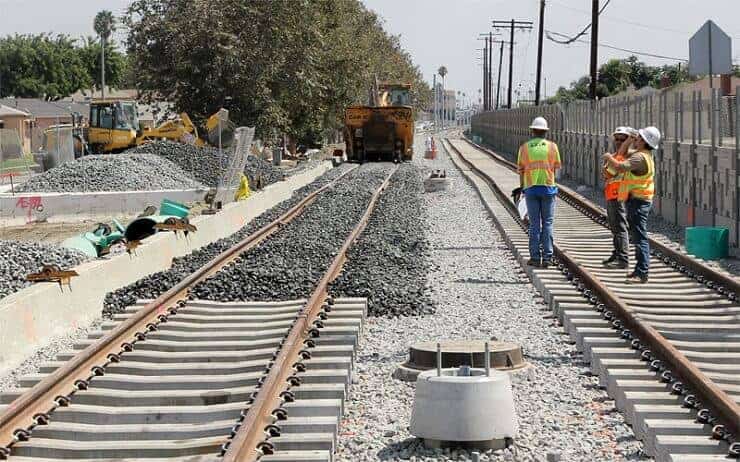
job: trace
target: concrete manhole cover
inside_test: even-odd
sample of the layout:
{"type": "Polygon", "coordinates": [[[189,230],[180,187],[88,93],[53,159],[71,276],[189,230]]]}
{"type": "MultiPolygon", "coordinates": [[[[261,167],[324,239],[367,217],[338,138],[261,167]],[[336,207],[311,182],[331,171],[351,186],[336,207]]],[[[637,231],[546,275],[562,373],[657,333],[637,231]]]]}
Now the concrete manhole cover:
{"type": "MultiPolygon", "coordinates": [[[[485,340],[446,340],[440,342],[442,357],[441,368],[456,368],[464,364],[475,368],[485,368],[485,340]]],[[[415,381],[419,373],[437,367],[437,342],[422,342],[409,346],[409,359],[398,367],[394,374],[395,378],[407,381],[415,381]]],[[[529,365],[524,361],[521,347],[515,343],[490,340],[489,345],[489,359],[491,368],[503,371],[516,371],[529,365]]]]}

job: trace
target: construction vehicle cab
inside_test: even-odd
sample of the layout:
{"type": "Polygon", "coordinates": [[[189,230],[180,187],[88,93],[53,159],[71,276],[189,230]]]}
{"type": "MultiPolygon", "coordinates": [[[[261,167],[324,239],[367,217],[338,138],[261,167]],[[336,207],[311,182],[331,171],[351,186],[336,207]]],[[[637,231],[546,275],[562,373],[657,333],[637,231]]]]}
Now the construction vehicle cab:
{"type": "Polygon", "coordinates": [[[347,109],[345,115],[345,137],[347,156],[347,160],[356,162],[375,161],[393,161],[398,162],[412,160],[413,153],[414,118],[410,91],[412,86],[406,84],[384,83],[380,84],[376,83],[370,92],[369,104],[365,106],[352,106],[347,109]]]}
{"type": "Polygon", "coordinates": [[[142,134],[139,122],[136,102],[128,100],[99,99],[91,101],[89,122],[88,143],[93,153],[103,153],[118,152],[137,145],[137,137],[142,134]]]}

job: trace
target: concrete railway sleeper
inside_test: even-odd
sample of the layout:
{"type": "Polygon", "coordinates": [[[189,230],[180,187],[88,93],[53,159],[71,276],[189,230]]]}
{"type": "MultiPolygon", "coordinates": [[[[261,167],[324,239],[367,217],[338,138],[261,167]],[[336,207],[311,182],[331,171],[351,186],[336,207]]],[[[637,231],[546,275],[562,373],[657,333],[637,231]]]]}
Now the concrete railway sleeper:
{"type": "MultiPolygon", "coordinates": [[[[740,324],[738,320],[737,281],[707,268],[697,268],[698,263],[669,249],[652,256],[653,276],[647,285],[636,287],[622,284],[623,276],[619,271],[604,269],[598,262],[609,251],[610,238],[598,209],[589,204],[570,205],[578,197],[573,194],[568,200],[558,203],[555,226],[557,266],[551,269],[527,269],[535,285],[541,291],[600,379],[649,453],[658,460],[677,461],[724,460],[726,456],[737,457],[740,452],[738,437],[740,390],[740,324]]],[[[517,258],[523,263],[528,257],[527,236],[507,192],[518,185],[518,175],[497,156],[465,141],[447,140],[446,145],[452,158],[475,185],[517,258]]]]}
{"type": "Polygon", "coordinates": [[[378,198],[398,167],[393,167],[373,194],[358,224],[354,227],[308,301],[254,302],[221,302],[192,300],[191,288],[212,276],[295,218],[321,193],[353,169],[311,194],[274,221],[227,250],[156,299],[128,308],[75,347],[75,352],[59,355],[56,361],[43,365],[39,374],[21,378],[21,391],[0,395],[0,442],[4,445],[1,457],[13,460],[177,458],[181,460],[209,460],[222,452],[255,458],[266,452],[276,452],[260,460],[331,460],[337,424],[349,378],[354,349],[366,309],[365,299],[330,299],[326,287],[341,270],[348,249],[363,230],[378,198]]]}

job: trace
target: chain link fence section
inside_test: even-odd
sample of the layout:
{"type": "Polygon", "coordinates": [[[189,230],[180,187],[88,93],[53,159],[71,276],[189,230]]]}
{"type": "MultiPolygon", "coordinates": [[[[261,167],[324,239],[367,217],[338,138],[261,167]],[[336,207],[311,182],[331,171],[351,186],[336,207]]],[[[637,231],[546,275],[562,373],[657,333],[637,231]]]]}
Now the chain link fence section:
{"type": "Polygon", "coordinates": [[[226,155],[219,156],[219,158],[224,164],[221,169],[222,173],[217,189],[216,200],[225,203],[233,201],[235,191],[238,189],[240,180],[245,168],[254,137],[255,131],[255,127],[239,127],[235,129],[234,139],[230,147],[225,150],[226,155]]]}
{"type": "MultiPolygon", "coordinates": [[[[596,101],[585,101],[493,111],[477,114],[471,124],[472,134],[511,160],[515,160],[517,149],[530,135],[528,127],[534,117],[543,115],[550,124],[549,138],[558,143],[562,155],[564,176],[597,189],[603,186],[600,171],[602,154],[613,149],[610,135],[617,126],[626,125],[638,128],[654,125],[663,133],[663,143],[655,152],[657,193],[653,209],[669,222],[682,226],[718,226],[729,228],[731,245],[737,249],[740,242],[740,120],[740,99],[721,96],[718,89],[700,91],[687,86],[658,91],[640,92],[631,95],[611,97],[596,101]]],[[[736,95],[740,93],[740,87],[736,87],[736,95]]]]}

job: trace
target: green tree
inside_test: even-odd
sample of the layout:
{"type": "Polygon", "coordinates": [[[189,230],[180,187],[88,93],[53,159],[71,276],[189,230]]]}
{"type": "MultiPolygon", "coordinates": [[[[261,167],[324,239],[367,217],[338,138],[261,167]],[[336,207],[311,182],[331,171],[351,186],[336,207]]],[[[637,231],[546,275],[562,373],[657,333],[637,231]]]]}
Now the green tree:
{"type": "Polygon", "coordinates": [[[101,63],[99,67],[101,76],[100,85],[103,97],[105,97],[106,75],[107,66],[105,64],[106,50],[107,43],[115,28],[115,19],[112,13],[107,10],[102,10],[95,15],[94,22],[94,29],[100,38],[102,50],[101,55],[101,63]]]}
{"type": "Polygon", "coordinates": [[[399,39],[386,33],[379,18],[355,0],[150,0],[134,0],[124,20],[129,30],[128,53],[138,87],[149,96],[170,100],[196,118],[203,118],[224,105],[230,110],[231,118],[240,124],[257,126],[259,135],[266,140],[276,133],[287,133],[297,140],[315,140],[341,126],[344,109],[348,104],[364,102],[374,74],[381,80],[405,80],[415,84],[418,104],[425,104],[429,93],[418,70],[401,47],[399,39]]]}
{"type": "MultiPolygon", "coordinates": [[[[118,51],[115,45],[111,43],[105,49],[105,73],[106,85],[113,87],[120,88],[126,86],[125,80],[128,71],[127,64],[127,57],[118,51]]],[[[83,43],[79,50],[80,55],[91,79],[94,89],[100,90],[102,84],[101,63],[101,43],[92,36],[84,38],[83,43]]]]}
{"type": "Polygon", "coordinates": [[[85,64],[74,40],[65,35],[52,36],[48,34],[14,35],[0,39],[0,96],[32,97],[53,100],[59,99],[91,85],[92,81],[85,64]]]}

